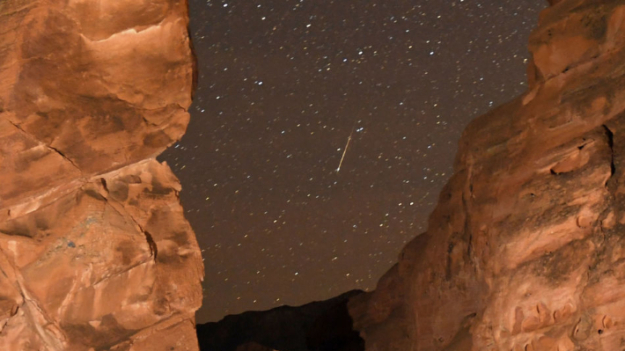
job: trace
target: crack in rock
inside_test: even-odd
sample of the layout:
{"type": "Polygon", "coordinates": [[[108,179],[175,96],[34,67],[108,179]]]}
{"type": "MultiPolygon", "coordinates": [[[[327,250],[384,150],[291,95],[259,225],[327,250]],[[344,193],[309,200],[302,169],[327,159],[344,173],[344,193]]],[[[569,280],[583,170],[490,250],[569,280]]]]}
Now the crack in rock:
{"type": "Polygon", "coordinates": [[[62,152],[56,148],[41,141],[36,138],[31,134],[27,132],[19,125],[8,119],[7,120],[8,122],[12,124],[12,125],[23,133],[27,135],[34,140],[40,144],[43,145],[57,154],[67,161],[81,173],[81,176],[83,173],[81,169],[81,168],[76,165],[73,160],[72,160],[68,157],[62,152]]]}

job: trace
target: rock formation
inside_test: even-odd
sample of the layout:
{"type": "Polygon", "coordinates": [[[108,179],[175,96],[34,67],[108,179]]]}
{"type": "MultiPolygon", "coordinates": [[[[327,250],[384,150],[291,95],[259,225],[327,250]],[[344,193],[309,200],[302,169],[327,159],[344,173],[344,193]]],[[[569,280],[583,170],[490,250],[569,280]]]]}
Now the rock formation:
{"type": "Polygon", "coordinates": [[[279,351],[261,345],[257,343],[251,342],[250,343],[242,344],[241,346],[237,347],[236,351],[279,351]]]}
{"type": "Polygon", "coordinates": [[[1,0],[0,11],[0,349],[5,351],[110,350],[197,350],[194,316],[202,301],[203,266],[195,235],[184,217],[178,198],[180,185],[168,166],[155,161],[155,157],[181,137],[187,126],[193,86],[193,60],[187,28],[188,18],[185,0],[50,1],[32,0],[1,0]]]}
{"type": "Polygon", "coordinates": [[[347,299],[364,294],[359,290],[354,290],[328,300],[310,303],[299,307],[282,306],[266,311],[259,311],[247,312],[237,315],[227,316],[219,322],[198,325],[197,332],[201,351],[262,351],[266,350],[291,351],[359,351],[364,350],[364,342],[353,329],[352,322],[347,310],[347,299]]]}
{"type": "Polygon", "coordinates": [[[529,47],[532,57],[528,70],[529,90],[522,96],[474,120],[464,132],[455,164],[455,172],[442,192],[437,207],[430,217],[427,232],[416,237],[402,252],[398,263],[381,279],[375,292],[354,298],[348,306],[368,350],[523,350],[622,350],[625,345],[625,0],[560,0],[541,13],[538,28],[531,34],[529,47]]]}

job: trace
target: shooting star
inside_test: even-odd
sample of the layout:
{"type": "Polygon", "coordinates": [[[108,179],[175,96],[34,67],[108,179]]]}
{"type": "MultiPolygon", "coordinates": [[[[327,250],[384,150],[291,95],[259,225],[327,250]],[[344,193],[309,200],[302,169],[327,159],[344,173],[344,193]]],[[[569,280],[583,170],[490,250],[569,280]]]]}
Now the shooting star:
{"type": "Polygon", "coordinates": [[[343,162],[349,145],[353,134],[354,128],[352,128],[352,129],[349,136],[348,137],[347,142],[345,147],[341,158],[338,166],[336,170],[337,174],[340,170],[343,162]]]}

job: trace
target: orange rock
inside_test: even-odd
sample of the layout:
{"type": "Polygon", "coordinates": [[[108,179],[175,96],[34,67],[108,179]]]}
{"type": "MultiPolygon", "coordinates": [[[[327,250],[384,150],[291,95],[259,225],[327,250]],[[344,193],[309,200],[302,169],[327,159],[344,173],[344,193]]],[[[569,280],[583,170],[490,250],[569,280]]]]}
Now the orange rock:
{"type": "Polygon", "coordinates": [[[530,92],[472,121],[461,138],[454,174],[445,187],[436,208],[430,217],[427,232],[417,237],[404,249],[397,265],[383,277],[375,291],[351,300],[349,305],[354,324],[365,340],[367,350],[564,350],[585,349],[620,350],[625,326],[625,267],[623,235],[625,229],[625,163],[625,87],[623,83],[625,51],[625,6],[619,1],[563,0],[541,12],[538,28],[531,35],[529,47],[533,57],[528,68],[530,92]]]}
{"type": "Polygon", "coordinates": [[[181,186],[167,165],[156,162],[155,157],[184,134],[189,118],[187,111],[192,99],[193,61],[187,30],[188,19],[186,2],[165,0],[92,2],[84,1],[54,2],[9,0],[0,3],[0,183],[0,318],[0,349],[21,351],[96,350],[197,350],[194,315],[202,300],[203,264],[195,235],[185,218],[177,196],[181,186]]]}

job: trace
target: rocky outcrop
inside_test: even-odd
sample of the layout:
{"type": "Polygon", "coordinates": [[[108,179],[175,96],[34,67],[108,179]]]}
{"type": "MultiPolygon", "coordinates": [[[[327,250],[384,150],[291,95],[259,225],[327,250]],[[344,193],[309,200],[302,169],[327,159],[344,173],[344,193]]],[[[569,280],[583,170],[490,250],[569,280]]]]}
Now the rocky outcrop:
{"type": "Polygon", "coordinates": [[[199,247],[177,199],[180,185],[168,166],[157,162],[154,157],[183,135],[188,122],[193,82],[193,61],[187,29],[188,20],[186,2],[174,0],[66,1],[0,0],[0,193],[0,350],[102,350],[197,350],[193,315],[201,304],[203,268],[199,247]]]}
{"type": "Polygon", "coordinates": [[[278,351],[271,348],[266,347],[254,342],[249,342],[251,343],[242,344],[241,346],[237,347],[236,351],[278,351]]]}
{"type": "Polygon", "coordinates": [[[238,315],[227,316],[219,322],[198,325],[197,332],[201,351],[211,351],[275,350],[282,351],[359,351],[364,350],[364,343],[352,326],[352,320],[347,311],[347,299],[363,294],[362,290],[354,290],[328,300],[310,303],[299,307],[283,306],[266,311],[258,311],[248,312],[238,315]]]}
{"type": "Polygon", "coordinates": [[[381,279],[375,292],[353,298],[348,306],[368,350],[561,350],[622,350],[625,331],[625,1],[563,0],[541,12],[538,28],[531,35],[529,48],[533,58],[528,68],[529,90],[524,95],[474,120],[464,132],[455,164],[455,172],[442,192],[437,206],[430,218],[427,232],[416,237],[403,251],[397,264],[381,279]]]}

